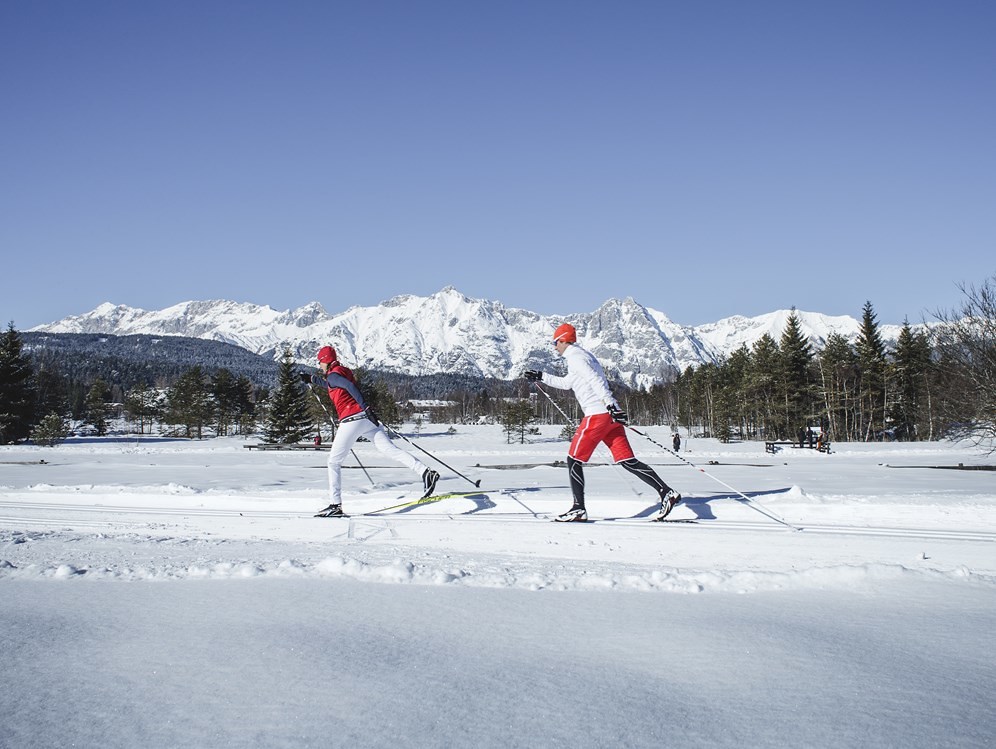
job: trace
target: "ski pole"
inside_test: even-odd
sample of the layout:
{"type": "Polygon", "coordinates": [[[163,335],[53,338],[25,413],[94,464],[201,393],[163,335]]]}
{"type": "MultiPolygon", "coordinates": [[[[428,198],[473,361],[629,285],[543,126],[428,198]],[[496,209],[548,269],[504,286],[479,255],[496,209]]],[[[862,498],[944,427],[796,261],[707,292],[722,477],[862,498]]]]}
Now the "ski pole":
{"type": "Polygon", "coordinates": [[[744,499],[751,508],[769,518],[794,530],[800,530],[802,529],[789,523],[775,513],[769,510],[746,495],[718,478],[704,469],[689,461],[682,456],[655,440],[647,434],[631,426],[627,425],[630,430],[639,435],[644,437],[657,446],[676,457],[688,465],[708,476],[744,499]]]}
{"type": "Polygon", "coordinates": [[[540,386],[538,382],[533,382],[537,390],[543,394],[555,407],[572,427],[576,428],[577,424],[573,420],[547,392],[540,386]]]}
{"type": "Polygon", "coordinates": [[[441,465],[472,484],[477,488],[480,488],[481,480],[475,481],[467,477],[409,439],[399,432],[395,430],[387,424],[382,422],[385,429],[395,436],[399,437],[414,447],[430,457],[441,465]]]}
{"type": "MultiPolygon", "coordinates": [[[[329,420],[333,427],[333,436],[335,433],[335,423],[331,416],[331,415],[312,385],[308,385],[310,390],[316,399],[329,420]]],[[[376,484],[352,448],[351,447],[350,451],[357,463],[373,486],[376,486],[376,484]]]]}

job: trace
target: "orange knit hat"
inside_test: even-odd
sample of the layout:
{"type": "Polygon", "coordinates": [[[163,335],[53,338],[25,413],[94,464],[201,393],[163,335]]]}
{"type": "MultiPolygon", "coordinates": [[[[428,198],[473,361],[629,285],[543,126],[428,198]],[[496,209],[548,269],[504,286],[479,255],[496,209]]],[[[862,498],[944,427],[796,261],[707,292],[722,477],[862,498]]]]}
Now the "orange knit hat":
{"type": "Polygon", "coordinates": [[[557,327],[554,333],[554,342],[560,342],[577,343],[577,334],[574,326],[568,323],[564,323],[557,327]]]}

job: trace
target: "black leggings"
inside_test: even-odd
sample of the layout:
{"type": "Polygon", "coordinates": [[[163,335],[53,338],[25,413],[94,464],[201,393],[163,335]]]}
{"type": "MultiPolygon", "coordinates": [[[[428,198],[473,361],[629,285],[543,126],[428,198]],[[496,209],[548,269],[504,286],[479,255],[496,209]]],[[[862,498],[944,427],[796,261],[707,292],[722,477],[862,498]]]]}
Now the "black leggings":
{"type": "MultiPolygon", "coordinates": [[[[671,489],[651,467],[635,458],[631,458],[618,463],[626,470],[635,475],[654,489],[662,497],[671,489]]],[[[584,507],[585,497],[585,485],[582,462],[568,455],[567,462],[571,489],[575,507],[584,507]]]]}

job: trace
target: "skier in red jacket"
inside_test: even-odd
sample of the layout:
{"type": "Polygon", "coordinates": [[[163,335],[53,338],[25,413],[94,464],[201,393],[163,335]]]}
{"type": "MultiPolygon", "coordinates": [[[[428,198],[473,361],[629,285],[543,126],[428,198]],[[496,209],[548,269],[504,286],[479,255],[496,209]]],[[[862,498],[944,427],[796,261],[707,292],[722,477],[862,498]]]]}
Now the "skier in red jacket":
{"type": "Polygon", "coordinates": [[[303,373],[300,378],[309,384],[324,386],[328,388],[330,398],[339,418],[339,426],[332,443],[328,459],[328,473],[331,503],[315,516],[322,517],[332,517],[343,516],[341,493],[341,467],[347,455],[358,438],[365,437],[382,453],[402,464],[421,476],[425,497],[432,495],[439,478],[439,473],[426,466],[410,454],[394,445],[386,431],[366,404],[358,388],[352,371],[339,363],[335,349],[330,346],[323,346],[316,354],[322,374],[308,375],[303,373]]]}

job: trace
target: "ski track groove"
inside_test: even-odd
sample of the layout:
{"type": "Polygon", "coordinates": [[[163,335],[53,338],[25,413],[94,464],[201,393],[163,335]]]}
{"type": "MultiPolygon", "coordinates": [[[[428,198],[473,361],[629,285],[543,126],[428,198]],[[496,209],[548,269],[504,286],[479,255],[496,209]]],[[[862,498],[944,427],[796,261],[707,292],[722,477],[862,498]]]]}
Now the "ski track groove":
{"type": "MultiPolygon", "coordinates": [[[[655,522],[646,517],[593,517],[590,522],[573,524],[585,526],[609,523],[620,526],[665,527],[684,526],[697,529],[745,532],[771,532],[817,534],[878,536],[988,542],[996,542],[996,533],[959,530],[818,524],[799,523],[796,530],[774,522],[678,518],[664,522],[655,522]]],[[[0,499],[0,508],[6,512],[0,516],[1,523],[33,523],[42,525],[95,527],[129,525],[126,521],[53,518],[13,514],[12,511],[53,511],[84,514],[92,513],[126,515],[186,517],[235,517],[298,520],[312,520],[312,513],[257,510],[227,510],[204,508],[122,507],[118,506],[6,501],[0,499]]],[[[386,513],[376,510],[347,516],[349,520],[400,522],[553,522],[553,514],[523,512],[519,513],[486,512],[472,513],[432,513],[413,511],[386,513]]],[[[327,519],[331,522],[342,522],[338,519],[327,519]]]]}

